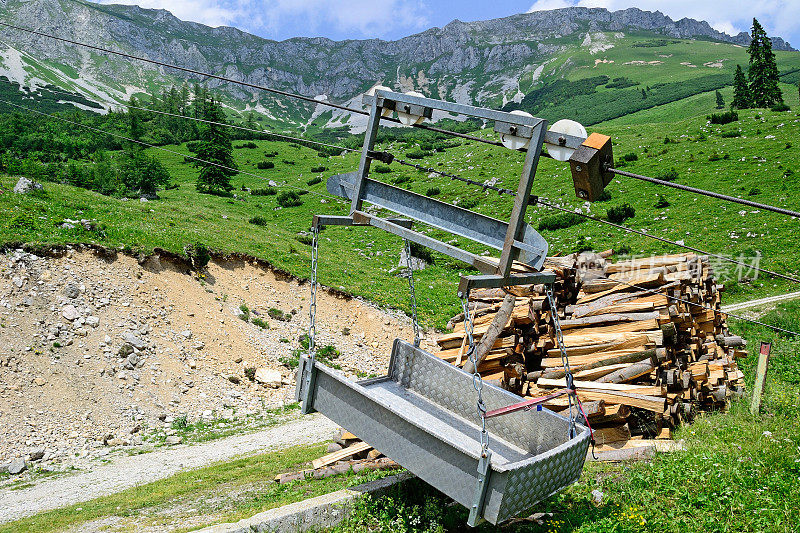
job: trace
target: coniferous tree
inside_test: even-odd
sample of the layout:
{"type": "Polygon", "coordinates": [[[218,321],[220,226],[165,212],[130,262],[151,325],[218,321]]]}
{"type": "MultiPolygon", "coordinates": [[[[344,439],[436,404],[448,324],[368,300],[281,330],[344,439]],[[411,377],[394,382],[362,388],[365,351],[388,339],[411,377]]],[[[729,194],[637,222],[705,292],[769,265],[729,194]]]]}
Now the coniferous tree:
{"type": "Polygon", "coordinates": [[[231,139],[227,128],[215,123],[226,123],[225,115],[220,104],[212,99],[207,99],[203,106],[203,119],[213,123],[204,123],[200,130],[200,141],[197,152],[197,158],[206,162],[195,162],[200,171],[196,187],[198,191],[211,194],[228,195],[233,187],[230,182],[232,177],[238,173],[238,168],[233,156],[231,139]]]}
{"type": "Polygon", "coordinates": [[[752,96],[752,102],[755,107],[769,107],[783,103],[782,93],[778,85],[779,77],[775,57],[770,40],[760,23],[754,18],[751,34],[751,42],[748,48],[750,59],[748,75],[750,92],[752,96]]]}
{"type": "Polygon", "coordinates": [[[716,98],[716,108],[719,109],[723,109],[725,104],[724,101],[722,94],[719,90],[716,90],[715,96],[716,98]]]}
{"type": "Polygon", "coordinates": [[[734,77],[734,96],[730,106],[735,109],[746,109],[752,107],[752,100],[750,90],[741,65],[737,65],[734,77]]]}

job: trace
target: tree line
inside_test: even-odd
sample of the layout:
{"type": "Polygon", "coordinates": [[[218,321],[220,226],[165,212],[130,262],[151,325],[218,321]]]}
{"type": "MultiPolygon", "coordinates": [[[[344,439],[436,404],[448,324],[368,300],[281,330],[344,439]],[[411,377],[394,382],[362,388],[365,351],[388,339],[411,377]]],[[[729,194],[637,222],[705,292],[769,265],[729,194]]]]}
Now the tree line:
{"type": "MultiPolygon", "coordinates": [[[[761,108],[771,108],[775,110],[784,110],[788,109],[783,99],[783,95],[779,85],[779,75],[775,55],[772,49],[772,44],[761,24],[754,17],[751,33],[751,42],[748,48],[749,62],[747,75],[738,63],[734,76],[734,96],[730,106],[734,109],[761,108]]],[[[719,94],[717,100],[718,108],[720,101],[719,94]]]]}

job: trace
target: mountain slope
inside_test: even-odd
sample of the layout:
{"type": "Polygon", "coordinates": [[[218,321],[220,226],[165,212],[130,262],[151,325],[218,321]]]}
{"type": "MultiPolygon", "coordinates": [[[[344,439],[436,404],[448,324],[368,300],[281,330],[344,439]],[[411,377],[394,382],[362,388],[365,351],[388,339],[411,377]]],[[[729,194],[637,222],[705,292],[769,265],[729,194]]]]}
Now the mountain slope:
{"type": "MultiPolygon", "coordinates": [[[[25,27],[178,65],[323,99],[360,106],[360,95],[378,82],[400,90],[416,89],[430,96],[493,107],[521,102],[527,93],[562,78],[577,79],[600,75],[632,77],[625,71],[634,71],[633,81],[644,82],[652,76],[679,83],[713,74],[730,74],[736,63],[746,60],[742,47],[750,40],[746,33],[732,37],[716,31],[706,23],[687,19],[674,21],[663,15],[633,8],[614,12],[603,9],[573,8],[516,15],[494,20],[466,23],[456,20],[442,28],[434,28],[396,41],[366,40],[333,41],[322,38],[296,38],[276,43],[229,27],[212,28],[178,19],[165,10],[149,10],[134,6],[102,5],[76,0],[0,0],[0,19],[25,27]],[[666,47],[677,45],[689,66],[652,58],[662,40],[666,47]],[[630,61],[662,61],[644,68],[630,61]]],[[[4,29],[1,74],[30,87],[49,83],[102,100],[120,101],[134,94],[158,93],[164,85],[183,82],[180,73],[121,58],[111,57],[21,32],[4,29]]],[[[236,112],[254,111],[266,117],[268,123],[301,126],[313,120],[327,126],[345,126],[357,130],[363,128],[365,118],[283,99],[278,101],[268,95],[210,79],[207,84],[224,92],[227,104],[236,112]]],[[[797,52],[778,52],[779,60],[799,64],[797,52]]],[[[776,50],[791,49],[781,38],[773,39],[776,50]]]]}

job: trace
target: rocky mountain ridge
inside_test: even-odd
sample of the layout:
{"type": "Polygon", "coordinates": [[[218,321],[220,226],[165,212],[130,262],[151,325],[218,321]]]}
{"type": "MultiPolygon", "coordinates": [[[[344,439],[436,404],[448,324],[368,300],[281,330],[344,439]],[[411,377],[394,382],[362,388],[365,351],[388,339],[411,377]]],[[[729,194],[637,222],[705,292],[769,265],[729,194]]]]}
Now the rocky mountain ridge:
{"type": "MultiPolygon", "coordinates": [[[[623,36],[627,31],[683,39],[704,39],[746,46],[750,38],[745,32],[732,37],[713,29],[708,23],[685,18],[676,22],[659,12],[649,12],[634,8],[611,12],[601,8],[570,8],[521,14],[486,21],[468,22],[454,21],[441,28],[435,28],[391,42],[377,39],[334,41],[324,38],[293,38],[281,42],[264,39],[230,27],[215,28],[180,20],[165,10],[144,9],[137,6],[104,5],[75,0],[0,0],[0,20],[48,33],[157,60],[322,99],[360,104],[360,95],[378,82],[401,90],[416,89],[435,97],[496,107],[523,98],[526,87],[549,74],[564,76],[562,72],[542,73],[542,68],[570,44],[577,45],[604,31],[623,36]]],[[[51,82],[102,99],[120,101],[135,93],[146,93],[165,84],[182,82],[179,73],[122,58],[111,57],[15,30],[4,30],[7,49],[3,50],[0,74],[29,86],[51,82]]],[[[356,127],[365,119],[285,100],[277,101],[269,96],[209,79],[207,85],[225,91],[236,111],[254,111],[274,121],[301,125],[315,118],[330,125],[356,127]]],[[[777,37],[772,40],[776,50],[791,50],[789,44],[777,37]]]]}

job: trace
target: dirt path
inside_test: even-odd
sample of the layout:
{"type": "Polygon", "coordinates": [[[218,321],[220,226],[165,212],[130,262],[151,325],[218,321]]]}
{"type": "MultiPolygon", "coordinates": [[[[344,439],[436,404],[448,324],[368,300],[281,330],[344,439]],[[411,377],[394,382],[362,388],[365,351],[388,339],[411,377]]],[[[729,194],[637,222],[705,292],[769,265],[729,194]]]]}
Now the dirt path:
{"type": "Polygon", "coordinates": [[[293,419],[284,424],[265,430],[249,434],[235,436],[203,444],[182,446],[140,455],[120,457],[107,464],[93,470],[61,478],[44,481],[30,488],[19,490],[0,490],[0,524],[48,510],[70,505],[117,492],[133,486],[148,483],[174,475],[180,472],[201,467],[238,456],[255,454],[297,445],[315,443],[332,438],[337,426],[325,417],[316,414],[293,419]]]}
{"type": "Polygon", "coordinates": [[[800,299],[800,292],[794,292],[765,298],[723,306],[722,305],[722,312],[735,312],[740,310],[772,304],[787,300],[800,299]]]}

